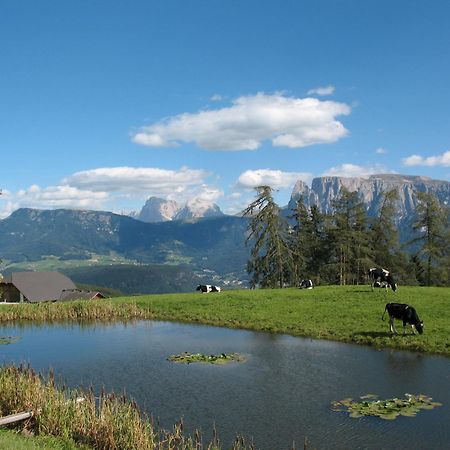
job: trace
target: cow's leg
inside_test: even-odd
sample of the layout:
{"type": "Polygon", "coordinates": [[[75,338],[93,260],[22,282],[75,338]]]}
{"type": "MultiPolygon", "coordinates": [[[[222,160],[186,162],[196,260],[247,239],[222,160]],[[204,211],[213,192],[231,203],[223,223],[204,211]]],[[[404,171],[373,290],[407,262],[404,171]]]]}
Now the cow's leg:
{"type": "Polygon", "coordinates": [[[418,333],[414,325],[415,324],[411,324],[412,331],[414,335],[417,335],[418,333]]]}
{"type": "Polygon", "coordinates": [[[396,334],[396,330],[394,324],[394,319],[395,318],[391,317],[389,319],[390,332],[394,334],[396,334]]]}

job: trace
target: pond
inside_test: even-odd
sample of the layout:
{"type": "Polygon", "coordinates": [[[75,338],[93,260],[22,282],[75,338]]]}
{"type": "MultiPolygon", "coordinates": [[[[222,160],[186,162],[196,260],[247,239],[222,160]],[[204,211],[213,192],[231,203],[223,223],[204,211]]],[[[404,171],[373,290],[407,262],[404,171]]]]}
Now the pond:
{"type": "Polygon", "coordinates": [[[215,424],[224,447],[229,446],[237,432],[253,439],[256,447],[265,450],[289,449],[294,440],[297,448],[302,448],[306,436],[311,449],[402,449],[407,448],[440,449],[450,447],[450,359],[407,352],[384,350],[333,342],[239,330],[165,322],[140,321],[130,324],[65,324],[34,326],[0,326],[0,336],[21,336],[20,340],[12,344],[0,346],[0,363],[29,362],[33,368],[45,372],[51,367],[68,386],[93,386],[98,391],[103,385],[107,391],[125,392],[137,401],[141,409],[158,417],[162,426],[168,428],[182,416],[188,432],[199,427],[208,439],[215,424]],[[374,417],[350,418],[347,413],[331,411],[331,401],[350,397],[356,398],[368,393],[378,394],[380,398],[403,397],[404,393],[425,394],[444,405],[433,410],[423,411],[413,418],[401,417],[390,422],[374,417]],[[245,357],[245,362],[234,362],[224,365],[200,364],[179,364],[167,361],[168,356],[182,352],[212,354],[239,352],[245,357]]]}

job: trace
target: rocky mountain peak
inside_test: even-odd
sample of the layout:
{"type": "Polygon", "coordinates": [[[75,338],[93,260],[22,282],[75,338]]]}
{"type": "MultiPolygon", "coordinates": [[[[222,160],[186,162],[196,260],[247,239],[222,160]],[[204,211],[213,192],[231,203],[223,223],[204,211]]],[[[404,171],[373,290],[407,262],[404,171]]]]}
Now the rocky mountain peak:
{"type": "Polygon", "coordinates": [[[150,197],[146,202],[137,217],[141,221],[150,223],[168,221],[173,220],[181,208],[177,202],[173,200],[169,200],[156,197],[150,197]]]}
{"type": "Polygon", "coordinates": [[[332,212],[332,201],[339,196],[340,189],[344,187],[352,192],[356,191],[365,204],[369,215],[376,215],[380,207],[384,192],[395,189],[399,192],[399,198],[397,205],[397,214],[395,219],[398,224],[407,217],[413,217],[417,204],[417,192],[431,192],[443,204],[450,204],[450,181],[434,180],[427,177],[395,174],[376,174],[364,178],[360,177],[343,177],[329,176],[314,178],[310,188],[299,180],[294,187],[288,207],[293,208],[302,194],[307,205],[317,205],[321,211],[328,214],[332,212]]]}
{"type": "Polygon", "coordinates": [[[215,217],[224,215],[218,206],[214,203],[199,198],[195,198],[187,202],[184,208],[183,208],[177,213],[176,218],[178,220],[186,220],[199,218],[206,217],[215,217]]]}
{"type": "Polygon", "coordinates": [[[199,198],[196,198],[189,201],[183,206],[173,200],[169,200],[156,197],[150,197],[146,202],[141,211],[135,216],[141,221],[150,223],[170,221],[173,220],[188,220],[205,217],[211,217],[222,216],[223,214],[219,207],[215,204],[199,198]]]}

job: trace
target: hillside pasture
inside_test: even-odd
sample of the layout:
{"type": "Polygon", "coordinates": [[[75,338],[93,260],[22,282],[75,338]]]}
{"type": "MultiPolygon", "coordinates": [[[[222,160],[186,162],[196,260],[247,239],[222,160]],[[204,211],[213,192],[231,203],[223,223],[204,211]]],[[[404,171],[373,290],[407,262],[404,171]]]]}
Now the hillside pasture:
{"type": "Polygon", "coordinates": [[[49,303],[34,305],[0,305],[0,321],[25,320],[118,320],[147,319],[176,321],[246,329],[369,345],[379,348],[392,348],[439,354],[450,356],[450,314],[450,288],[401,286],[396,294],[390,290],[378,289],[374,291],[367,285],[354,286],[330,286],[318,287],[312,290],[291,289],[255,290],[234,290],[205,294],[198,293],[149,295],[88,302],[49,303]],[[413,335],[408,325],[404,336],[401,321],[396,324],[399,335],[390,336],[387,313],[384,321],[380,320],[387,302],[406,303],[415,307],[424,325],[424,335],[413,335]]]}

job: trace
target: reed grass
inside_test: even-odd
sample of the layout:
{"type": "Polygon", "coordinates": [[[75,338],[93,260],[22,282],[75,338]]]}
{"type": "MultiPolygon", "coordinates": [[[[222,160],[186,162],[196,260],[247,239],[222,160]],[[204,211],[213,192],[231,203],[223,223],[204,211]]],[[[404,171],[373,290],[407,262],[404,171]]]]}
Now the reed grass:
{"type": "MultiPolygon", "coordinates": [[[[4,416],[20,412],[33,411],[32,417],[15,425],[15,429],[39,436],[55,436],[82,446],[102,450],[217,450],[222,448],[215,432],[211,442],[203,444],[201,432],[197,431],[191,436],[184,434],[182,421],[175,424],[172,430],[167,431],[157,426],[146,416],[141,413],[136,404],[122,396],[102,392],[99,398],[94,397],[93,391],[63,388],[56,386],[52,372],[45,378],[33,371],[30,367],[9,365],[0,368],[0,415],[4,416]]],[[[237,437],[231,448],[235,450],[253,449],[253,445],[248,443],[241,437],[237,437]]]]}

